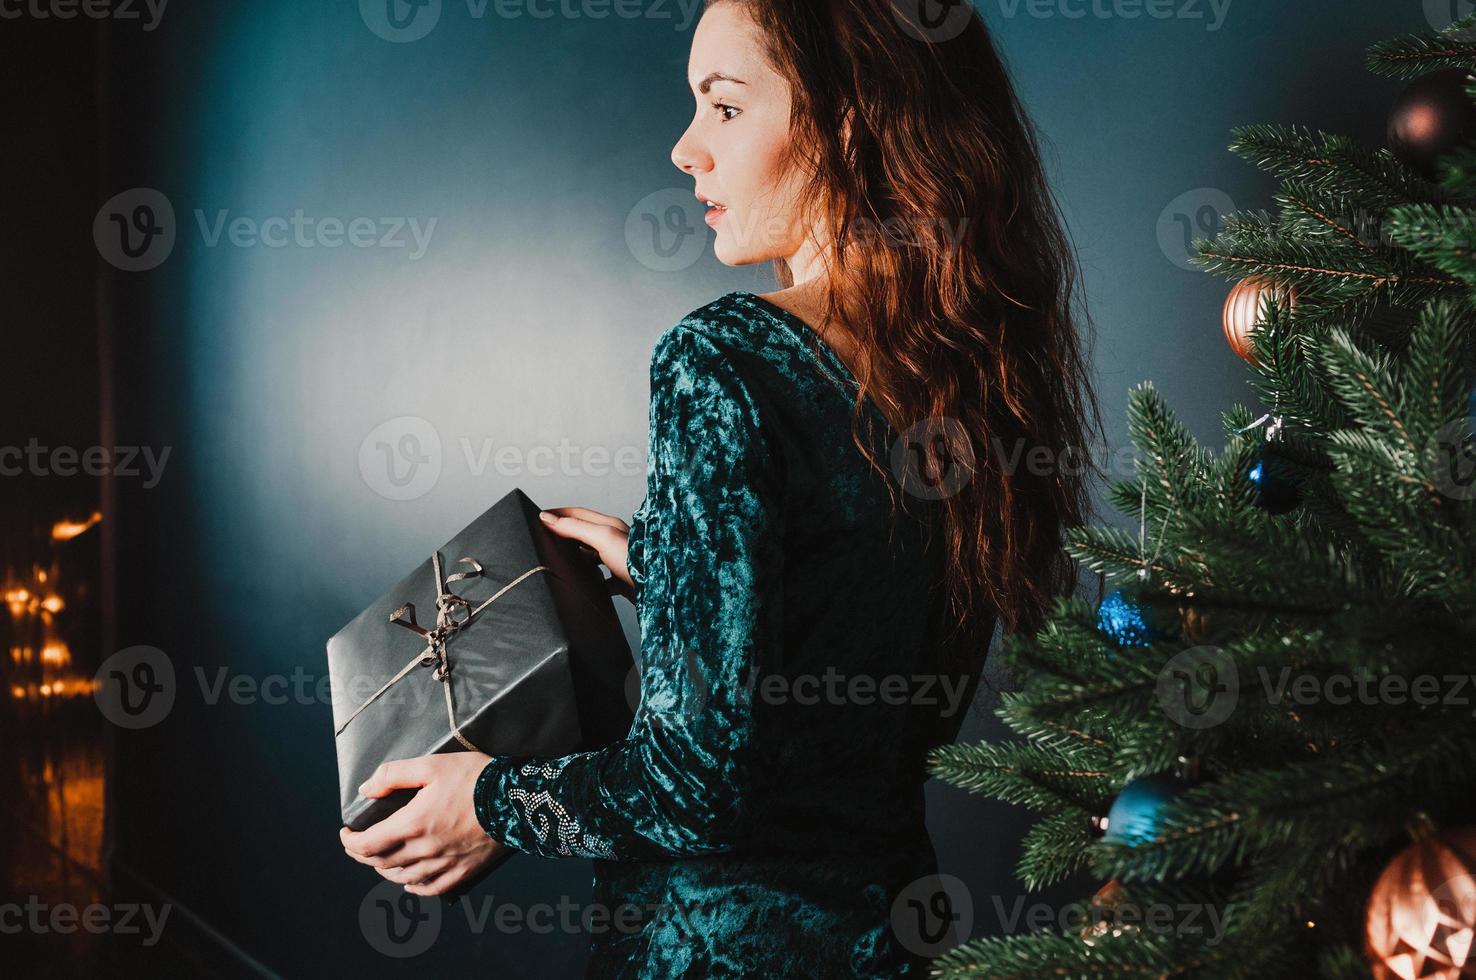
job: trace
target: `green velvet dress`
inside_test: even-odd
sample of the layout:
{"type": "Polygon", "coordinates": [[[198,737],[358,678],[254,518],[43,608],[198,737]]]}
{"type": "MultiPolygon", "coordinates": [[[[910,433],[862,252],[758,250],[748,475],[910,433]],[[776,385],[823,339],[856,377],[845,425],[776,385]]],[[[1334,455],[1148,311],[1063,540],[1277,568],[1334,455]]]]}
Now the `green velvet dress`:
{"type": "MultiPolygon", "coordinates": [[[[994,628],[992,620],[944,642],[940,552],[927,533],[933,502],[912,495],[893,512],[885,485],[850,440],[850,411],[858,385],[837,355],[801,319],[747,291],[734,291],[689,314],[658,339],[651,360],[648,489],[630,524],[629,560],[641,636],[641,699],[629,736],[601,750],[547,758],[493,756],[475,784],[475,809],[484,830],[507,846],[536,856],[592,858],[595,908],[588,976],[629,978],[726,977],[800,978],[925,976],[927,960],[909,929],[894,930],[893,903],[906,885],[938,870],[924,819],[924,755],[929,747],[954,740],[975,690],[978,674],[941,671],[937,659],[950,643],[981,652],[994,628]]],[[[898,436],[870,400],[864,405],[884,467],[898,436]]]]}

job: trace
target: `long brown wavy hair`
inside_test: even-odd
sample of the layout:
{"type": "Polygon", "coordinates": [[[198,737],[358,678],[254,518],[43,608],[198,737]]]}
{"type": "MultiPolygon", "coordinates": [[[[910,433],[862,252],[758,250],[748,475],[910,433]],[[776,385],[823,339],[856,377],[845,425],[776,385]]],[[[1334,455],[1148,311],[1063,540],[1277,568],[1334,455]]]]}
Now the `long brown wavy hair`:
{"type": "MultiPolygon", "coordinates": [[[[1091,318],[1072,301],[1079,270],[1041,164],[1037,138],[985,24],[968,3],[967,22],[935,30],[904,13],[909,4],[886,0],[705,0],[704,8],[740,2],[761,29],[768,60],[792,87],[791,158],[808,177],[800,196],[831,231],[826,322],[838,322],[857,347],[859,391],[852,415],[852,441],[887,483],[895,511],[898,493],[857,430],[867,396],[909,442],[929,483],[964,466],[962,486],[936,499],[943,517],[948,613],[957,628],[994,612],[1006,631],[1033,633],[1042,626],[1055,596],[1074,592],[1078,570],[1062,548],[1062,528],[1086,522],[1090,508],[1088,429],[1101,434],[1100,409],[1087,373],[1078,326],[1091,331],[1091,318]],[[1029,465],[1040,446],[1049,464],[1029,465]]],[[[779,259],[774,271],[782,289],[794,285],[787,261],[779,259]]]]}

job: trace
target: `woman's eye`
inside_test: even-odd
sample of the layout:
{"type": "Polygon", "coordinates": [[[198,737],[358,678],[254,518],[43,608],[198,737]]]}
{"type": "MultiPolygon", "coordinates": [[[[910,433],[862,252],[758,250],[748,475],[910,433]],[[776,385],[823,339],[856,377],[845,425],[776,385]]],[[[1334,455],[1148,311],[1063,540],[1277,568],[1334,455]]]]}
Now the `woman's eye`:
{"type": "MultiPolygon", "coordinates": [[[[720,113],[725,110],[730,110],[735,113],[740,111],[735,107],[721,103],[713,103],[713,108],[717,109],[720,113]]],[[[724,116],[722,120],[724,122],[731,120],[734,116],[724,116]]]]}

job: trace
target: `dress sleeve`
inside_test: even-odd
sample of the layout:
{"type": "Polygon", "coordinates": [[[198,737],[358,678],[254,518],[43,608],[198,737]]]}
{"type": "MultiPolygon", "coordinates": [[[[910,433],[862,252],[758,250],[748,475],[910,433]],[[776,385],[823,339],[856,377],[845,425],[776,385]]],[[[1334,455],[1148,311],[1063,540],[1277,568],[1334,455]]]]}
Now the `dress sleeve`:
{"type": "Polygon", "coordinates": [[[751,693],[760,663],[774,664],[779,656],[783,474],[750,388],[730,360],[710,339],[683,321],[666,331],[656,345],[651,362],[647,494],[632,520],[629,553],[641,639],[640,703],[628,736],[601,749],[556,757],[493,756],[475,782],[474,801],[478,821],[489,835],[511,848],[545,857],[576,856],[623,861],[729,851],[748,811],[754,754],[751,693]]]}

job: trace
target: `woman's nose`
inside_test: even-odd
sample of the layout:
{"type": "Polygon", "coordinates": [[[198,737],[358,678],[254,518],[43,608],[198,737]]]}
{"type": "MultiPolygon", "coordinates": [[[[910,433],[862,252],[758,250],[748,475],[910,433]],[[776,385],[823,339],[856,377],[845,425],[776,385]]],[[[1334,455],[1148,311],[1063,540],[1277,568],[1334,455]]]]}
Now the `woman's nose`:
{"type": "Polygon", "coordinates": [[[674,165],[687,174],[710,169],[711,165],[710,155],[705,152],[698,143],[689,127],[673,148],[671,158],[674,165]]]}

